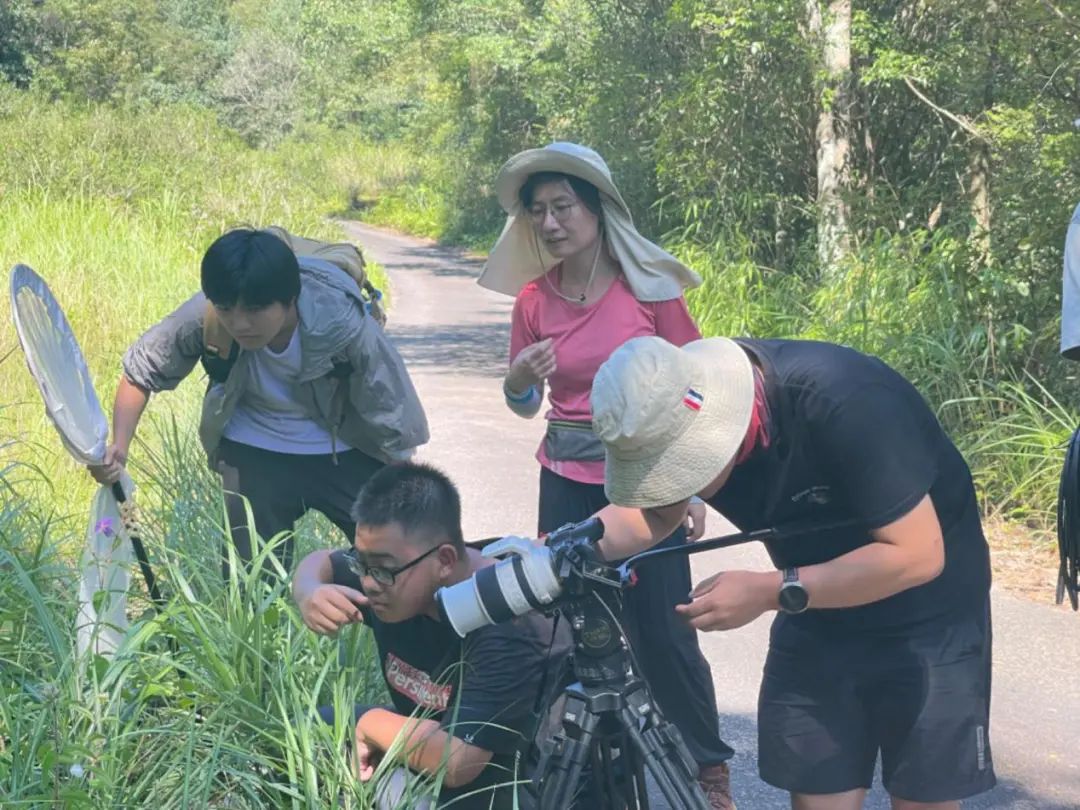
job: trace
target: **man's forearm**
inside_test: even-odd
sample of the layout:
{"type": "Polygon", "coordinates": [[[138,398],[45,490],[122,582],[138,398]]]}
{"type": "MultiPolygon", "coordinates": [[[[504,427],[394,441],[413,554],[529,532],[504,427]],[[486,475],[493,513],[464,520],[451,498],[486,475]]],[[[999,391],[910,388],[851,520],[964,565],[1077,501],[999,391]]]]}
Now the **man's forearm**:
{"type": "MultiPolygon", "coordinates": [[[[940,573],[940,565],[927,555],[914,554],[911,550],[881,542],[873,542],[826,563],[800,568],[800,579],[809,593],[811,608],[841,608],[854,607],[875,602],[930,581],[940,573]]],[[[775,590],[779,594],[779,578],[775,590]]]]}
{"type": "Polygon", "coordinates": [[[397,740],[401,742],[398,755],[412,770],[432,774],[446,766],[445,783],[450,787],[459,787],[475,778],[484,762],[477,768],[461,762],[463,751],[455,750],[466,746],[444,730],[436,720],[410,717],[384,709],[375,708],[361,715],[356,734],[369,745],[385,753],[391,750],[397,740]]]}
{"type": "Polygon", "coordinates": [[[893,522],[872,532],[875,541],[828,562],[801,570],[800,576],[810,596],[810,606],[824,608],[843,608],[868,604],[930,581],[939,575],[945,564],[944,542],[939,521],[930,496],[926,495],[913,509],[893,522]]]}
{"type": "Polygon", "coordinates": [[[621,560],[652,547],[670,534],[686,516],[686,504],[655,510],[645,510],[609,505],[596,514],[604,524],[605,534],[597,545],[604,560],[621,560]]]}
{"type": "Polygon", "coordinates": [[[148,402],[150,395],[148,391],[130,381],[126,375],[121,375],[114,401],[113,412],[113,444],[126,456],[140,420],[148,402]]]}
{"type": "MultiPolygon", "coordinates": [[[[882,542],[874,542],[827,562],[799,568],[799,579],[809,595],[809,607],[817,609],[831,609],[855,607],[875,602],[930,581],[940,572],[940,566],[933,560],[933,555],[915,554],[910,550],[882,542]]],[[[761,605],[768,610],[777,610],[783,573],[777,571],[757,573],[756,592],[761,605]]]]}

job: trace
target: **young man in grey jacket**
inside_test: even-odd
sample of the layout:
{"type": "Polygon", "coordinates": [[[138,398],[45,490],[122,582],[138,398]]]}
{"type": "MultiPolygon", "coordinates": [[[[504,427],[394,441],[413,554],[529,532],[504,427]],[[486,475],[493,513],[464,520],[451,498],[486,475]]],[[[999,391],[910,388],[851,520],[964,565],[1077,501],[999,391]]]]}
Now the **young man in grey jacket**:
{"type": "MultiPolygon", "coordinates": [[[[113,410],[113,436],[103,465],[90,468],[95,479],[106,484],[118,479],[151,393],[175,388],[204,356],[204,322],[210,310],[239,349],[217,380],[211,379],[203,400],[199,434],[212,468],[222,476],[233,542],[240,560],[251,561],[252,547],[244,498],[250,503],[256,531],[265,539],[287,530],[310,508],[322,512],[350,538],[355,534],[350,509],[355,495],[370,476],[387,463],[408,458],[429,438],[426,418],[403,361],[378,324],[366,314],[358,285],[346,272],[323,260],[297,256],[282,240],[269,232],[244,228],[227,232],[208,248],[201,265],[201,291],[140,337],[126,352],[113,410]]],[[[292,568],[292,539],[279,548],[285,570],[292,568]]]]}

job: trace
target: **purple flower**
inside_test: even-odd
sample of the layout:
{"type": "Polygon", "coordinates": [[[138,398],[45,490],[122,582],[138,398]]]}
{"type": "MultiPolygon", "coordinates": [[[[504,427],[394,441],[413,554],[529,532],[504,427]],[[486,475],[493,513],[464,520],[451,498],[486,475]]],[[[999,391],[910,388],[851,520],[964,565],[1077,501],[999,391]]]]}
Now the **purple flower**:
{"type": "Polygon", "coordinates": [[[94,529],[95,533],[102,534],[106,537],[112,538],[115,534],[115,531],[113,518],[109,517],[103,517],[95,524],[94,529]]]}

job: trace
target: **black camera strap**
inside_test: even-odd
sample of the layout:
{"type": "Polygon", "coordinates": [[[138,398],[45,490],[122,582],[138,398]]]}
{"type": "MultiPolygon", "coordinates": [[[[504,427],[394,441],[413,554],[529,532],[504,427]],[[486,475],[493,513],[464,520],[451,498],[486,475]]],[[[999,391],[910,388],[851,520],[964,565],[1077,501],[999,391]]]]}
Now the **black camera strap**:
{"type": "Polygon", "coordinates": [[[556,613],[552,623],[552,631],[542,668],[540,682],[533,702],[531,730],[521,744],[520,752],[524,757],[530,746],[536,745],[536,739],[547,717],[547,713],[559,688],[562,674],[566,672],[569,659],[569,655],[563,657],[553,669],[552,662],[552,655],[562,613],[556,613]],[[559,675],[554,681],[554,689],[549,679],[554,669],[559,675]]]}

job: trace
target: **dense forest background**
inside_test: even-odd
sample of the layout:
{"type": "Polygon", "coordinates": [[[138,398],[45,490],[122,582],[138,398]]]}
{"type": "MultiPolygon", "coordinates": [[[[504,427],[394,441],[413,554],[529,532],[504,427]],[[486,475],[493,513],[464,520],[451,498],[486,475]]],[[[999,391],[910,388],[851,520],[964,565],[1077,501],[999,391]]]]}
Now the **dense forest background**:
{"type": "MultiPolygon", "coordinates": [[[[1057,359],[1062,238],[1080,187],[1080,3],[1045,0],[798,0],[265,0],[176,0],[4,0],[0,5],[0,105],[4,149],[0,170],[6,262],[38,258],[28,205],[93,241],[95,212],[107,219],[110,242],[137,244],[142,261],[112,268],[131,286],[188,264],[217,229],[237,220],[285,219],[311,230],[325,213],[346,213],[483,249],[502,224],[490,187],[501,162],[520,149],[563,138],[594,146],[607,159],[642,229],[691,262],[707,280],[691,298],[694,312],[709,333],[804,336],[843,341],[881,355],[916,380],[973,460],[990,510],[1046,524],[1060,453],[1080,395],[1071,367],[1057,359]],[[156,235],[170,216],[186,226],[156,235]]],[[[102,341],[113,354],[146,319],[140,311],[102,341]]]]}

